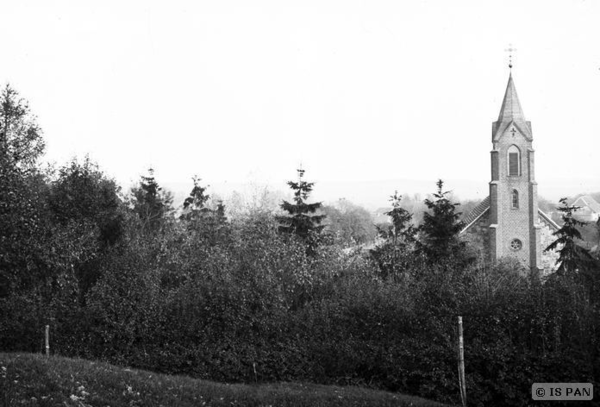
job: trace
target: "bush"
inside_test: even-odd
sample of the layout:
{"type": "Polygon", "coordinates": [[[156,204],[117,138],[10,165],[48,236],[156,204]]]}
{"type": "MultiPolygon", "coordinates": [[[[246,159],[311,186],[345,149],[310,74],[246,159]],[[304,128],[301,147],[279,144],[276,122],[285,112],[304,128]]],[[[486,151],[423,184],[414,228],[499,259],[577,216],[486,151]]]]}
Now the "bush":
{"type": "Polygon", "coordinates": [[[456,356],[456,315],[463,315],[468,395],[471,405],[526,405],[532,382],[575,381],[598,383],[600,312],[592,291],[575,278],[559,275],[543,283],[529,277],[514,264],[499,264],[496,268],[465,264],[460,257],[435,264],[415,260],[406,262],[403,271],[392,278],[383,275],[370,256],[360,251],[349,252],[334,244],[321,246],[317,252],[307,255],[303,241],[278,234],[275,220],[265,213],[253,214],[230,223],[203,218],[192,226],[176,221],[151,234],[129,232],[125,241],[102,254],[98,280],[80,302],[75,273],[63,273],[62,284],[4,297],[0,306],[0,345],[3,350],[40,351],[44,323],[52,324],[52,350],[61,354],[98,359],[153,370],[229,382],[309,381],[327,384],[356,385],[404,392],[451,403],[459,403],[456,356]]]}

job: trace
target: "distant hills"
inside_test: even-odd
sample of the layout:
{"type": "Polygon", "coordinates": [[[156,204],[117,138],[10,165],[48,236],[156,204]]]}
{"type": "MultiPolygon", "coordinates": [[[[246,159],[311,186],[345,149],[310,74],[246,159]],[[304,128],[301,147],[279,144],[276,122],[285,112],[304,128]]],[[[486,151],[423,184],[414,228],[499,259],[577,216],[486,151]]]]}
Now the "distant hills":
{"type": "MultiPolygon", "coordinates": [[[[373,211],[379,208],[388,206],[390,196],[397,190],[399,194],[412,196],[419,195],[424,199],[431,193],[435,191],[435,179],[425,180],[402,178],[395,179],[344,181],[315,180],[315,186],[312,197],[315,201],[331,203],[343,198],[373,211]]],[[[273,196],[287,199],[291,195],[285,183],[230,182],[212,182],[206,179],[204,183],[210,185],[209,194],[227,202],[234,193],[247,197],[268,191],[273,196]]],[[[539,196],[551,202],[557,202],[562,197],[575,197],[582,194],[600,191],[600,181],[588,179],[577,180],[573,179],[563,179],[559,180],[538,180],[538,192],[539,196]]],[[[445,184],[446,189],[453,191],[454,198],[461,201],[474,200],[483,200],[488,194],[488,182],[484,181],[452,179],[446,179],[445,184]]],[[[163,187],[173,192],[175,205],[181,204],[192,188],[191,179],[190,182],[163,182],[163,187]]]]}

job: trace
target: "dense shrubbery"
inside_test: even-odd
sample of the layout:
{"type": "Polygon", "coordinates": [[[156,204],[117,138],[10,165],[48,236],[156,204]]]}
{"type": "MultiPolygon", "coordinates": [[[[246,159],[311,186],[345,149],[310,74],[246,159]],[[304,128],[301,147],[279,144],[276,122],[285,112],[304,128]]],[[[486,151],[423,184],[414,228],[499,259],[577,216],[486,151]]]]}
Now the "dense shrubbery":
{"type": "Polygon", "coordinates": [[[277,224],[269,214],[255,214],[231,222],[199,221],[192,230],[179,222],[168,222],[157,235],[140,233],[106,252],[99,267],[100,278],[79,302],[77,283],[52,288],[52,296],[44,297],[43,290],[13,294],[2,299],[2,350],[40,351],[43,324],[51,323],[53,351],[64,355],[86,357],[170,373],[178,373],[224,381],[262,382],[302,380],[324,383],[353,384],[388,389],[444,401],[457,402],[455,316],[464,315],[467,382],[470,400],[479,405],[524,405],[529,398],[531,383],[538,381],[596,381],[599,373],[598,330],[600,319],[598,301],[575,279],[556,277],[542,285],[523,276],[516,266],[508,264],[492,268],[460,265],[462,261],[437,264],[416,260],[395,278],[382,278],[376,263],[363,253],[346,254],[334,246],[321,247],[317,256],[307,255],[303,243],[277,233],[277,224]]]}
{"type": "Polygon", "coordinates": [[[532,382],[597,382],[600,375],[600,283],[597,265],[583,272],[551,276],[544,284],[510,262],[492,267],[474,264],[463,244],[436,227],[443,225],[456,232],[458,217],[439,183],[438,200],[429,202],[434,210],[417,234],[407,223],[411,217],[396,204],[390,214],[394,221],[388,230],[380,230],[382,241],[376,250],[350,251],[324,238],[307,250],[306,239],[277,231],[281,227],[273,213],[255,211],[228,221],[221,206],[208,207],[204,190],[196,182],[184,214],[174,218],[168,195],[163,195],[151,173],[127,203],[121,200],[118,188],[92,164],[72,162],[55,174],[43,174],[1,153],[3,193],[0,197],[0,351],[41,351],[43,326],[51,325],[53,353],[97,359],[159,371],[224,381],[262,382],[303,380],[322,383],[353,384],[393,390],[443,401],[458,402],[455,317],[464,316],[467,387],[471,405],[527,405],[532,382]]]}

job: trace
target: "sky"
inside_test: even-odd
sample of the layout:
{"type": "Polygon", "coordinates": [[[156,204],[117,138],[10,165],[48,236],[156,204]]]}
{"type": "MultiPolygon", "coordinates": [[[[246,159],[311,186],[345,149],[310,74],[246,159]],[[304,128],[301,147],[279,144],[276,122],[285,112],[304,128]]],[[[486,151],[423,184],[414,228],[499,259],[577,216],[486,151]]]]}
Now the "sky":
{"type": "Polygon", "coordinates": [[[24,1],[2,4],[0,83],[10,83],[29,103],[44,131],[47,148],[44,160],[62,165],[71,158],[88,156],[126,189],[152,166],[160,184],[190,190],[194,174],[221,196],[247,185],[265,185],[274,190],[287,190],[286,181],[296,178],[296,169],[302,164],[308,180],[316,182],[314,197],[328,201],[344,197],[368,206],[383,206],[395,188],[402,193],[432,192],[439,177],[464,200],[486,197],[490,175],[491,125],[498,115],[509,75],[507,47],[514,47],[512,74],[526,119],[532,122],[539,194],[553,199],[577,192],[600,191],[599,149],[600,145],[600,2],[588,0],[499,1],[431,0],[385,1],[280,1],[151,1],[24,1]]]}

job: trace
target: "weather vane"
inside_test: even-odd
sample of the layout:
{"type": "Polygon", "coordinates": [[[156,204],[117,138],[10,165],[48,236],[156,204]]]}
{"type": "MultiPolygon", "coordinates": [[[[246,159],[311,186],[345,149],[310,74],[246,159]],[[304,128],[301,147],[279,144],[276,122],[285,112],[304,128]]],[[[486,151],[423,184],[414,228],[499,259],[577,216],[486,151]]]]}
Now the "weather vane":
{"type": "Polygon", "coordinates": [[[509,48],[505,49],[505,51],[509,53],[509,69],[512,69],[513,65],[512,61],[513,53],[514,52],[518,50],[515,47],[514,49],[512,44],[509,44],[509,48]]]}

